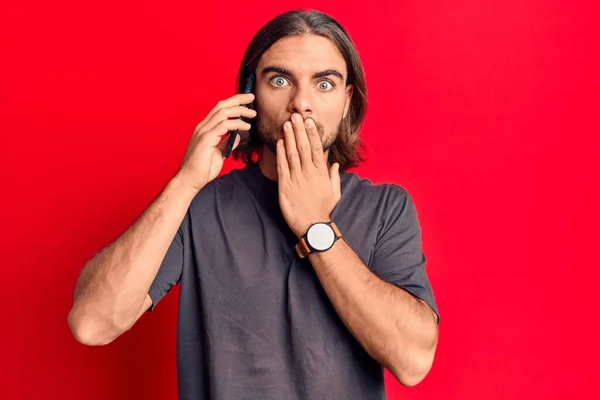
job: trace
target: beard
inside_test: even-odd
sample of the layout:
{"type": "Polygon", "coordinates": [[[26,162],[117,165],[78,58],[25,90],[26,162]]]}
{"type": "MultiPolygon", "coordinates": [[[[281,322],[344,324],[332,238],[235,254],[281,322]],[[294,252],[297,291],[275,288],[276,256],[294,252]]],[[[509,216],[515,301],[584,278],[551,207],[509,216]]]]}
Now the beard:
{"type": "MultiPolygon", "coordinates": [[[[276,156],[276,147],[278,139],[283,138],[283,128],[285,121],[281,122],[277,121],[266,115],[259,113],[257,117],[257,129],[260,142],[264,145],[276,156]]],[[[320,139],[323,147],[323,152],[328,151],[335,141],[339,132],[341,121],[333,132],[326,136],[324,126],[320,123],[313,119],[320,139]]]]}

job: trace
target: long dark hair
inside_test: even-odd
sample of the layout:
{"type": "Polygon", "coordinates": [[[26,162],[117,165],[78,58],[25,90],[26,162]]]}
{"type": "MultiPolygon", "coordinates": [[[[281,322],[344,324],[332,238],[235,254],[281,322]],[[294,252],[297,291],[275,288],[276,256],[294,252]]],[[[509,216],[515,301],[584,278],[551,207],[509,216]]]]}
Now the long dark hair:
{"type": "MultiPolygon", "coordinates": [[[[237,79],[238,92],[242,92],[249,74],[257,68],[261,56],[278,40],[288,36],[308,34],[318,35],[329,39],[335,44],[344,58],[347,66],[347,77],[346,84],[354,84],[354,90],[347,116],[341,121],[339,134],[329,151],[328,161],[332,164],[339,163],[340,169],[344,170],[355,167],[364,161],[362,152],[364,148],[359,136],[361,127],[366,113],[367,101],[366,84],[362,64],[353,43],[341,25],[331,17],[321,12],[313,10],[293,10],[280,15],[271,20],[258,31],[252,39],[243,57],[237,79]]],[[[262,146],[254,118],[251,123],[252,127],[249,134],[242,135],[240,143],[233,153],[234,160],[242,159],[245,164],[255,163],[262,146]]]]}

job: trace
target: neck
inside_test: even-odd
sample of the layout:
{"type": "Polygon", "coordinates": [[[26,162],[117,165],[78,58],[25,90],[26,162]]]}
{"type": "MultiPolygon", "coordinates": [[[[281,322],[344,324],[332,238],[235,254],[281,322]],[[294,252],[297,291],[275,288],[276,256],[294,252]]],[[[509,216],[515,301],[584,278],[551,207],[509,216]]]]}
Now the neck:
{"type": "MultiPolygon", "coordinates": [[[[258,162],[258,164],[263,175],[267,178],[273,181],[278,181],[277,164],[277,159],[275,154],[271,152],[269,148],[263,145],[262,154],[258,162]]],[[[328,152],[324,152],[324,156],[328,159],[328,152]]],[[[329,161],[327,163],[329,169],[330,166],[329,161]]]]}

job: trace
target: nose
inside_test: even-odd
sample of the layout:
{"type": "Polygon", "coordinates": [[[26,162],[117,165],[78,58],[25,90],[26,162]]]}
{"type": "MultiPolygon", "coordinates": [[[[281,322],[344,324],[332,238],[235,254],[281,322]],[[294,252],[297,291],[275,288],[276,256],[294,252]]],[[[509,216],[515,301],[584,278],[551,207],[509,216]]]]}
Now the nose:
{"type": "Polygon", "coordinates": [[[313,110],[310,88],[304,86],[300,84],[298,84],[293,92],[288,106],[288,110],[290,114],[297,113],[301,114],[305,119],[312,114],[313,110]]]}

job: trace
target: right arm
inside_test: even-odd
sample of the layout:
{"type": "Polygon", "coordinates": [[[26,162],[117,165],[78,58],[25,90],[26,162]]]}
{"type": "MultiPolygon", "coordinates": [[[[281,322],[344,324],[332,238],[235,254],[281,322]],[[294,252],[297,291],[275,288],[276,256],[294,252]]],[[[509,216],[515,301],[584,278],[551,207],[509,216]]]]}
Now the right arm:
{"type": "Polygon", "coordinates": [[[116,241],[102,250],[86,264],[76,285],[74,297],[75,301],[68,318],[69,325],[75,337],[79,342],[90,345],[100,345],[108,343],[130,328],[151,304],[148,290],[195,194],[193,189],[176,176],[170,181],[162,192],[142,214],[129,229],[122,234],[116,241]]]}
{"type": "MultiPolygon", "coordinates": [[[[103,345],[109,343],[131,327],[150,306],[152,302],[148,293],[151,285],[194,197],[205,185],[216,177],[222,168],[227,140],[219,141],[231,130],[249,130],[251,125],[239,119],[231,119],[241,116],[252,118],[256,115],[255,111],[241,105],[250,103],[254,98],[253,94],[244,95],[240,94],[220,102],[197,127],[190,141],[181,168],[160,194],[129,228],[119,238],[88,261],[82,271],[76,285],[73,306],[68,316],[68,323],[74,336],[79,342],[89,345],[103,345]]],[[[238,135],[234,148],[240,143],[238,135]]]]}

